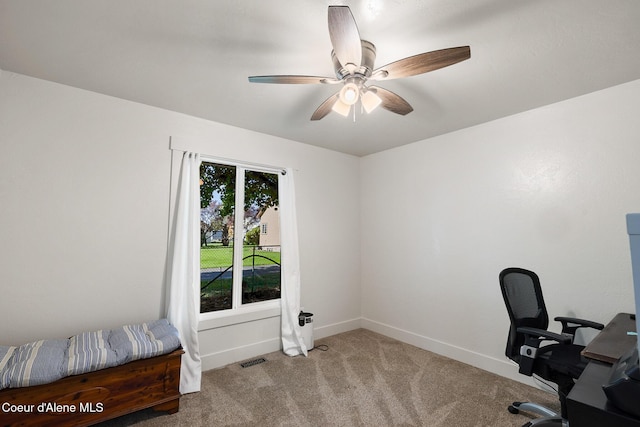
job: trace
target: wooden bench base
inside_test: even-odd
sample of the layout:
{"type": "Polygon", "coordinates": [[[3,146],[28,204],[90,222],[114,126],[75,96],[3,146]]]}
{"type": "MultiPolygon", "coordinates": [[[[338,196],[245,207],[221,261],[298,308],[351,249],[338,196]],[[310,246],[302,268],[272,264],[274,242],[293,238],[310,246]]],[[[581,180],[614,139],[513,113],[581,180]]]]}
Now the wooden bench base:
{"type": "Polygon", "coordinates": [[[169,354],[152,358],[134,361],[127,364],[90,373],[67,377],[52,383],[38,386],[0,390],[0,426],[68,425],[86,426],[148,408],[172,414],[178,412],[180,394],[179,390],[181,355],[185,352],[180,349],[169,354]]]}

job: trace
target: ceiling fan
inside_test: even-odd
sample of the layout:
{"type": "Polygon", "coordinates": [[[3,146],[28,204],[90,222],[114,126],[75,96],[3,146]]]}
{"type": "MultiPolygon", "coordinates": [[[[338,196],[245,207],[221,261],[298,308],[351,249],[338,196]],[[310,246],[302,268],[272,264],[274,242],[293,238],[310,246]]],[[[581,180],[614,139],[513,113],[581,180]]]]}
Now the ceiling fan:
{"type": "Polygon", "coordinates": [[[408,57],[374,69],[376,50],[374,44],[365,40],[361,40],[355,20],[348,6],[328,6],[328,24],[330,37],[333,48],[331,55],[335,71],[336,77],[328,77],[296,75],[273,75],[248,77],[250,82],[259,83],[298,84],[343,84],[341,90],[324,101],[311,116],[311,120],[320,120],[332,111],[348,117],[352,105],[359,101],[367,114],[378,106],[403,116],[413,111],[411,105],[400,96],[379,86],[367,85],[368,81],[381,81],[417,75],[452,65],[470,58],[470,46],[464,46],[432,51],[408,57]]]}

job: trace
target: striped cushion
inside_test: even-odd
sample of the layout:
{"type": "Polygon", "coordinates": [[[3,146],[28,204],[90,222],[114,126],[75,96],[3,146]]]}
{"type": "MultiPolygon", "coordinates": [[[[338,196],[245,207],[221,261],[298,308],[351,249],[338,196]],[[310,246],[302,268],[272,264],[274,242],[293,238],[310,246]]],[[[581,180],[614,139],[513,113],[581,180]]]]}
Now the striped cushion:
{"type": "Polygon", "coordinates": [[[65,376],[66,374],[65,355],[68,345],[68,340],[41,340],[19,346],[15,351],[11,359],[11,365],[8,369],[9,382],[8,386],[13,388],[37,385],[52,382],[65,376]]]}
{"type": "Polygon", "coordinates": [[[180,347],[181,344],[179,338],[177,329],[169,323],[167,319],[162,319],[147,323],[147,335],[152,342],[159,342],[158,346],[161,347],[164,353],[170,352],[180,347]]]}
{"type": "Polygon", "coordinates": [[[40,340],[17,347],[0,346],[0,389],[31,386],[53,382],[65,376],[81,374],[122,364],[134,360],[166,354],[180,347],[180,343],[177,330],[165,319],[137,325],[131,325],[109,331],[102,330],[93,332],[86,332],[64,340],[40,340]]]}
{"type": "Polygon", "coordinates": [[[174,350],[180,346],[176,329],[168,323],[166,319],[162,319],[154,322],[132,325],[128,325],[118,329],[113,330],[109,339],[110,346],[115,350],[118,364],[126,363],[134,360],[152,357],[167,353],[174,350]]]}
{"type": "Polygon", "coordinates": [[[7,388],[10,382],[8,374],[9,368],[8,369],[10,359],[11,359],[15,351],[16,347],[12,346],[0,346],[0,389],[7,388]]]}
{"type": "Polygon", "coordinates": [[[67,372],[68,375],[76,375],[115,366],[116,362],[116,353],[107,346],[110,331],[101,331],[87,332],[71,337],[69,341],[67,372]]]}

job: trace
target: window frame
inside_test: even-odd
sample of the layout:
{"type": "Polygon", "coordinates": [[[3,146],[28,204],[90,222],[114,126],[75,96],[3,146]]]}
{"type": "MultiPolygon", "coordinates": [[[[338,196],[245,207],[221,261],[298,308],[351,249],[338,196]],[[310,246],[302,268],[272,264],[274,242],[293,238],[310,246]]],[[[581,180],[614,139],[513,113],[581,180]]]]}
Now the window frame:
{"type": "MultiPolygon", "coordinates": [[[[281,313],[281,298],[247,304],[242,304],[242,292],[232,292],[232,308],[204,313],[199,313],[199,331],[274,317],[279,317],[281,313]]],[[[244,206],[245,184],[245,171],[251,171],[269,173],[279,175],[284,173],[284,168],[269,166],[218,158],[200,154],[201,162],[213,163],[222,165],[235,167],[236,174],[234,230],[243,230],[244,212],[242,208],[239,213],[236,206],[244,206]]],[[[234,250],[233,259],[234,270],[232,290],[241,289],[242,285],[242,274],[236,274],[236,268],[242,269],[243,250],[234,250]]],[[[243,246],[244,233],[234,233],[233,240],[234,248],[243,246]]],[[[199,224],[199,211],[197,220],[199,224]]]]}

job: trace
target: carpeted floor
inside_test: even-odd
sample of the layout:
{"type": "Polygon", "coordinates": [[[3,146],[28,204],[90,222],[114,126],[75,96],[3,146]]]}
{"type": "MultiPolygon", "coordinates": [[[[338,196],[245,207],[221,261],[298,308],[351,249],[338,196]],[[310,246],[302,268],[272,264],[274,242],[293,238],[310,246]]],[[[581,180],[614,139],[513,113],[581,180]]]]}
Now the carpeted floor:
{"type": "Polygon", "coordinates": [[[179,414],[167,415],[144,411],[104,423],[100,427],[139,426],[296,426],[468,426],[519,426],[531,419],[525,414],[511,415],[506,408],[512,401],[532,400],[559,411],[559,403],[555,395],[490,373],[363,329],[359,329],[315,341],[316,347],[307,357],[289,357],[278,351],[262,356],[267,361],[243,369],[239,363],[203,373],[202,392],[182,396],[179,414]]]}

